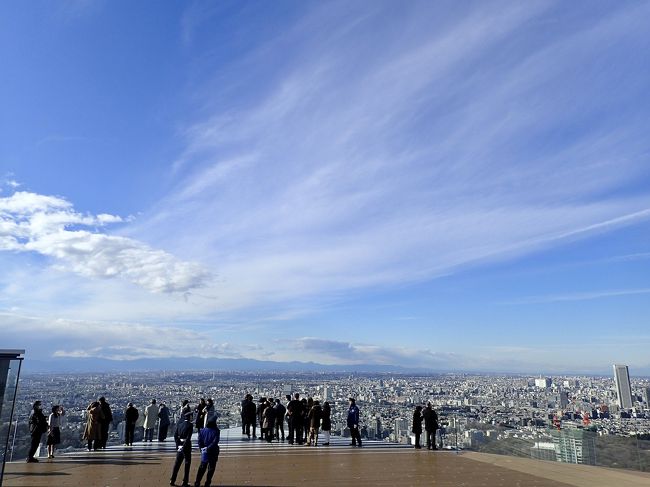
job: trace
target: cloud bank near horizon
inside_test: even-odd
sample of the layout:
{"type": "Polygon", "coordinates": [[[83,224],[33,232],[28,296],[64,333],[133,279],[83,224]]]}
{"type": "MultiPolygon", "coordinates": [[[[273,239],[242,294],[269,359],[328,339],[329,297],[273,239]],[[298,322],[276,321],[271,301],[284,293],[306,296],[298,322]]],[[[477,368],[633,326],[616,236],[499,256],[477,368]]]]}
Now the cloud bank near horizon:
{"type": "Polygon", "coordinates": [[[120,223],[124,221],[121,217],[107,214],[85,215],[75,211],[71,203],[62,198],[21,191],[17,191],[10,196],[0,198],[0,251],[23,252],[32,252],[51,258],[60,267],[89,278],[121,278],[153,292],[164,293],[183,293],[203,286],[210,275],[197,264],[179,261],[170,254],[161,250],[156,250],[133,239],[99,233],[100,229],[111,223],[120,223]]]}

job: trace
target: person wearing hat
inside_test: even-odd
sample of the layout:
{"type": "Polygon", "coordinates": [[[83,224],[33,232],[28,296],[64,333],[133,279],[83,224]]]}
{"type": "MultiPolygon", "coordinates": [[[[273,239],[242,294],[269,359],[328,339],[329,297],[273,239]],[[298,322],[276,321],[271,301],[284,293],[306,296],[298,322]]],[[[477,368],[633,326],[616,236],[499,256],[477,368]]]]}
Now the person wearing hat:
{"type": "Polygon", "coordinates": [[[352,441],[350,446],[357,446],[362,447],[362,444],[359,427],[359,422],[360,416],[359,409],[356,405],[356,402],[354,398],[349,398],[350,405],[349,407],[347,419],[347,425],[350,430],[352,441]]]}
{"type": "Polygon", "coordinates": [[[176,430],[174,434],[174,438],[177,450],[176,457],[171,476],[170,481],[171,486],[175,485],[176,479],[182,463],[185,461],[182,487],[189,487],[189,478],[191,463],[191,440],[193,429],[193,415],[192,410],[187,400],[184,400],[180,416],[176,426],[176,430]]]}
{"type": "Polygon", "coordinates": [[[207,470],[206,481],[203,487],[210,487],[213,476],[215,472],[219,454],[219,449],[220,431],[216,423],[216,420],[212,419],[208,423],[205,428],[201,429],[198,436],[198,443],[201,454],[201,463],[196,474],[195,487],[200,487],[202,477],[207,470]]]}
{"type": "Polygon", "coordinates": [[[132,402],[129,402],[126,409],[124,413],[125,421],[125,446],[132,446],[134,440],[136,423],[139,417],[139,413],[138,409],[134,406],[132,402]]]}

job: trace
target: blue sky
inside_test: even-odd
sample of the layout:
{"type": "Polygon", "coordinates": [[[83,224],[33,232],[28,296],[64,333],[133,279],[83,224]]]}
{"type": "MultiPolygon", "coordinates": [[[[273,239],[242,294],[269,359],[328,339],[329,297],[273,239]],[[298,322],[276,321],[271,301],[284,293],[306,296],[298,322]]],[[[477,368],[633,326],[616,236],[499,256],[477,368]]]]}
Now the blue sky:
{"type": "Polygon", "coordinates": [[[130,2],[72,1],[66,2],[3,2],[0,8],[0,180],[0,328],[2,347],[26,348],[29,356],[45,360],[65,357],[144,358],[196,356],[404,365],[441,369],[536,372],[606,370],[614,362],[630,364],[631,371],[650,368],[650,142],[648,3],[640,2],[130,2]]]}

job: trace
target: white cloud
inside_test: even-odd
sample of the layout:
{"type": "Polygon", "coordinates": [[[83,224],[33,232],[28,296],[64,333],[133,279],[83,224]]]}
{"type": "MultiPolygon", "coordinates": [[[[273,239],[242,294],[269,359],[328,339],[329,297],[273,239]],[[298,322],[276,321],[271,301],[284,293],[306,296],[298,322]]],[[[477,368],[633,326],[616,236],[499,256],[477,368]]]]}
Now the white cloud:
{"type": "Polygon", "coordinates": [[[97,231],[84,230],[83,227],[101,227],[107,224],[121,222],[121,217],[107,214],[94,215],[82,215],[74,210],[71,203],[61,198],[26,192],[18,192],[0,199],[0,250],[20,251],[25,252],[29,251],[53,258],[63,268],[84,276],[94,278],[121,278],[154,292],[186,292],[204,285],[210,275],[197,264],[180,261],[165,251],[153,249],[141,242],[126,237],[106,235],[97,231]]]}
{"type": "Polygon", "coordinates": [[[211,289],[223,309],[244,308],[274,301],[290,302],[300,297],[333,295],[355,289],[435,278],[471,265],[504,260],[648,220],[650,216],[650,196],[645,192],[626,193],[625,188],[647,175],[645,125],[630,117],[628,123],[602,121],[592,126],[580,120],[600,112],[608,102],[608,82],[616,69],[625,70],[625,59],[619,56],[639,33],[625,27],[643,17],[633,8],[549,37],[529,34],[547,19],[549,3],[532,4],[478,5],[475,10],[443,15],[424,5],[406,9],[399,20],[411,26],[399,35],[377,23],[377,11],[361,13],[342,5],[313,12],[281,37],[218,72],[221,85],[234,85],[239,73],[263,71],[268,82],[254,93],[229,89],[233,100],[226,100],[214,85],[204,93],[205,100],[220,100],[219,109],[186,129],[187,148],[174,170],[181,183],[155,210],[125,231],[139,239],[146,235],[166,248],[191,249],[218,269],[223,281],[211,289]],[[562,82],[566,70],[578,63],[589,69],[590,79],[575,75],[562,82]],[[618,68],[591,72],[605,54],[618,68]],[[289,49],[279,67],[269,63],[273,52],[289,49]],[[606,53],[586,49],[607,41],[606,53]],[[562,137],[566,127],[575,127],[575,135],[562,137]]]}

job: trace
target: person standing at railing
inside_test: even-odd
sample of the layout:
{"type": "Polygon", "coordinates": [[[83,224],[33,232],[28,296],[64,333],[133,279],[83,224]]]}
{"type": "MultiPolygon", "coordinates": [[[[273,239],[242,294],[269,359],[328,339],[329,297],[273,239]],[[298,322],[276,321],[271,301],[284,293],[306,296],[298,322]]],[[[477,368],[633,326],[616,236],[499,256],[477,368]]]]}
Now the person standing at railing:
{"type": "Polygon", "coordinates": [[[289,444],[294,444],[294,440],[298,444],[303,444],[303,405],[299,393],[295,393],[294,399],[290,401],[287,407],[287,413],[289,417],[289,444]]]}
{"type": "Polygon", "coordinates": [[[323,406],[322,413],[321,423],[321,427],[323,432],[324,442],[321,444],[328,447],[330,444],[331,420],[331,408],[329,402],[326,401],[323,406]]]}
{"type": "Polygon", "coordinates": [[[275,412],[275,438],[282,441],[285,441],[284,420],[286,412],[286,407],[282,404],[280,399],[277,398],[273,407],[275,412]]]}
{"type": "Polygon", "coordinates": [[[56,405],[52,407],[52,411],[48,419],[49,427],[47,441],[48,458],[53,459],[54,457],[54,452],[56,445],[60,443],[60,437],[61,417],[65,414],[64,407],[56,405]]]}
{"type": "Polygon", "coordinates": [[[252,431],[253,439],[257,438],[256,433],[256,407],[253,401],[253,397],[249,394],[246,394],[245,398],[242,404],[242,416],[245,423],[245,433],[250,440],[251,436],[251,425],[252,427],[252,431]]]}
{"type": "Polygon", "coordinates": [[[415,449],[421,449],[420,441],[422,430],[422,420],[423,420],[421,412],[423,406],[417,405],[413,414],[412,431],[415,436],[415,449]]]}
{"type": "Polygon", "coordinates": [[[31,443],[27,459],[25,460],[29,463],[38,463],[38,460],[34,456],[39,446],[42,436],[48,429],[48,425],[47,420],[42,411],[41,401],[35,401],[33,405],[32,412],[29,419],[29,428],[31,439],[31,443]]]}
{"type": "Polygon", "coordinates": [[[195,427],[197,431],[204,427],[205,423],[205,411],[207,404],[205,398],[200,398],[198,404],[194,409],[195,419],[195,427]]]}
{"type": "Polygon", "coordinates": [[[216,409],[212,398],[207,398],[206,405],[204,411],[204,422],[202,427],[205,427],[210,420],[214,419],[216,422],[217,416],[216,409]]]}
{"type": "Polygon", "coordinates": [[[139,412],[137,408],[132,404],[134,403],[129,402],[126,409],[124,414],[125,420],[125,446],[132,446],[134,441],[135,431],[136,424],[139,417],[139,412]]]}
{"type": "Polygon", "coordinates": [[[360,414],[359,409],[356,405],[356,402],[354,398],[349,398],[350,405],[349,407],[347,419],[347,425],[350,430],[351,436],[351,446],[357,446],[362,447],[362,444],[359,427],[360,414]]]}
{"type": "Polygon", "coordinates": [[[436,434],[438,427],[438,417],[436,411],[432,407],[431,403],[429,401],[426,407],[423,412],[423,416],[425,424],[426,435],[427,449],[433,450],[437,450],[436,439],[436,434]]]}
{"type": "Polygon", "coordinates": [[[100,448],[101,442],[101,423],[104,417],[100,403],[97,401],[93,401],[87,408],[87,421],[83,437],[87,442],[87,451],[96,451],[100,448]]]}
{"type": "Polygon", "coordinates": [[[156,399],[152,399],[150,405],[146,407],[144,412],[145,416],[145,424],[144,422],[145,436],[143,442],[152,442],[153,438],[154,430],[158,419],[158,415],[159,409],[156,403],[156,399]]]}
{"type": "Polygon", "coordinates": [[[318,400],[315,400],[312,407],[309,412],[308,416],[310,423],[309,437],[308,442],[308,446],[317,446],[319,431],[321,423],[322,415],[322,409],[318,400]]]}
{"type": "Polygon", "coordinates": [[[169,409],[164,402],[161,402],[159,412],[158,411],[159,424],[158,441],[163,442],[166,440],[170,423],[170,413],[169,409]]]}
{"type": "Polygon", "coordinates": [[[110,424],[113,420],[112,409],[111,411],[110,405],[103,396],[99,398],[99,403],[102,410],[103,415],[103,419],[101,421],[101,431],[100,429],[101,438],[99,444],[99,448],[104,449],[106,446],[108,439],[110,424]]]}
{"type": "Polygon", "coordinates": [[[274,398],[270,398],[266,400],[266,406],[263,412],[263,430],[265,433],[265,437],[267,442],[272,442],[274,436],[276,415],[275,413],[276,411],[273,406],[274,398]]]}

